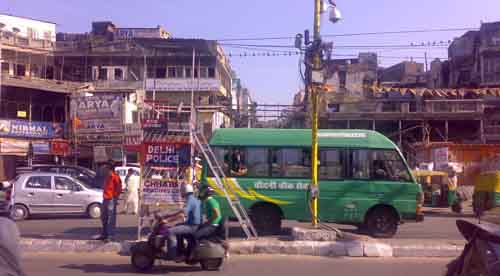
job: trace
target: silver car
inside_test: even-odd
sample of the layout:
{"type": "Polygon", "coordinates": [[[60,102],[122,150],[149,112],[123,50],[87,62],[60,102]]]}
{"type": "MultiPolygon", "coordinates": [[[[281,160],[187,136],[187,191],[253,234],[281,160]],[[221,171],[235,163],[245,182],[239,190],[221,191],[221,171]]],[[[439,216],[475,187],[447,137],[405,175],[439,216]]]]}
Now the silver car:
{"type": "Polygon", "coordinates": [[[11,197],[11,215],[14,220],[23,220],[34,214],[69,214],[80,213],[88,215],[91,218],[99,218],[101,214],[101,206],[103,199],[103,191],[99,189],[93,189],[82,182],[68,175],[51,173],[35,172],[18,175],[13,184],[13,189],[11,197]]]}

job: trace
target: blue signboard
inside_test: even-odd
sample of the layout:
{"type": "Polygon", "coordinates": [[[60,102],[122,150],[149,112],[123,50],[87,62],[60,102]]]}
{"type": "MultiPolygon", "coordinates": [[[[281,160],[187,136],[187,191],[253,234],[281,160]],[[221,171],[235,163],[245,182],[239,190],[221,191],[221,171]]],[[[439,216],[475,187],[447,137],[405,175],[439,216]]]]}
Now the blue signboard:
{"type": "Polygon", "coordinates": [[[30,122],[26,120],[0,120],[0,137],[8,137],[31,138],[38,138],[47,139],[62,138],[64,133],[64,124],[60,123],[38,122],[30,122]]]}

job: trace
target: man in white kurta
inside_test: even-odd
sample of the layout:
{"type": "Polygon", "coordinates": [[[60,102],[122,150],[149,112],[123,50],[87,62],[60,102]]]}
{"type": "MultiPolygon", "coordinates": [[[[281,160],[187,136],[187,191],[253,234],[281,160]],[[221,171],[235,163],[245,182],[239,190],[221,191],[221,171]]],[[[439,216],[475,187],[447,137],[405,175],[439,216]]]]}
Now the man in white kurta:
{"type": "Polygon", "coordinates": [[[129,213],[136,215],[138,211],[138,203],[139,197],[138,193],[140,178],[134,171],[133,169],[129,169],[125,180],[127,187],[127,192],[125,202],[125,208],[124,212],[128,214],[129,213]]]}

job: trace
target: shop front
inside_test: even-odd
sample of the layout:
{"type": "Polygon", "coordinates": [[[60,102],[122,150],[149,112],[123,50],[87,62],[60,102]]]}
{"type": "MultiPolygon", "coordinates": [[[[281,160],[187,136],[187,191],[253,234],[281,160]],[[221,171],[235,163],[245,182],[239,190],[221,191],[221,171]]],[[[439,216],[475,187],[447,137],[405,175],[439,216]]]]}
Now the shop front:
{"type": "Polygon", "coordinates": [[[65,127],[63,123],[35,122],[31,122],[27,120],[7,120],[1,119],[0,124],[0,180],[7,180],[15,176],[15,168],[18,166],[28,166],[34,164],[46,164],[63,163],[65,159],[70,153],[69,141],[65,139],[65,127]]]}

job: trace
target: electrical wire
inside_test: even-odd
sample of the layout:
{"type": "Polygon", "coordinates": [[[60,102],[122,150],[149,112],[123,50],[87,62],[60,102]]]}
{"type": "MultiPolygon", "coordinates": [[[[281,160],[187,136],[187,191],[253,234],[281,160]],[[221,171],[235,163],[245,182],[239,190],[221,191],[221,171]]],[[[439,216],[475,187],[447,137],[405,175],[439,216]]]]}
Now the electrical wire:
{"type": "MultiPolygon", "coordinates": [[[[445,32],[449,32],[468,31],[479,30],[476,28],[438,28],[434,29],[428,29],[406,30],[391,31],[371,32],[350,33],[336,34],[330,34],[322,35],[322,37],[342,37],[365,36],[380,35],[403,34],[426,33],[445,32]]],[[[274,37],[257,37],[252,38],[250,37],[232,38],[228,38],[214,39],[220,41],[255,41],[278,40],[284,40],[295,39],[295,36],[278,36],[274,37]]]]}

